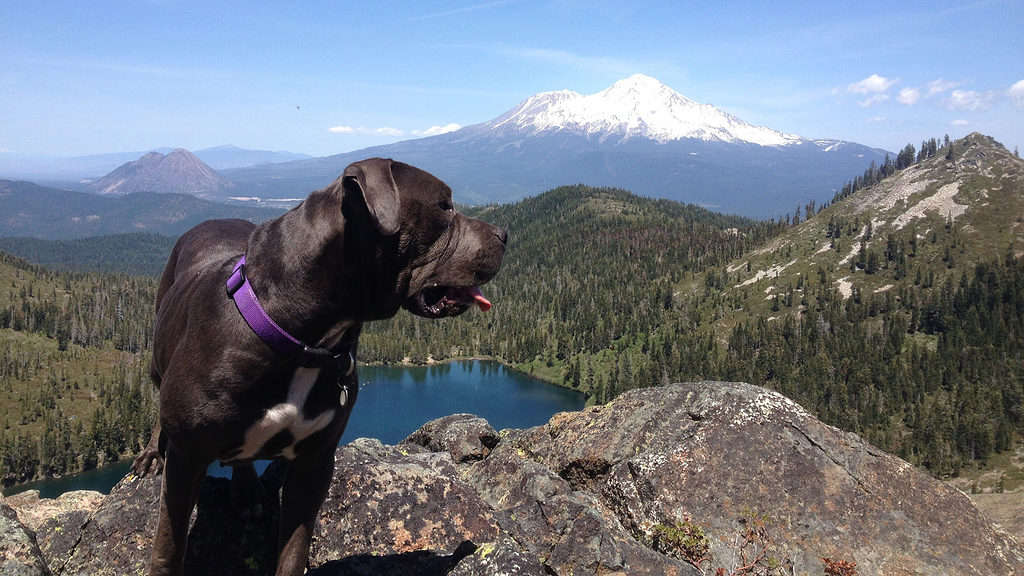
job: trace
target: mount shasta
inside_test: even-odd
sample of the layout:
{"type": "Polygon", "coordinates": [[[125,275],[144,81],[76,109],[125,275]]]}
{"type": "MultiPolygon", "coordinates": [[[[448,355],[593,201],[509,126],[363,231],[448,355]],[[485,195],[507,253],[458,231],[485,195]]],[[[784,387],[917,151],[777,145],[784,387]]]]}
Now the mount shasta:
{"type": "Polygon", "coordinates": [[[837,140],[811,140],[745,122],[712,106],[694,102],[651,77],[635,74],[596,94],[584,95],[568,90],[538,93],[495,119],[444,134],[323,157],[222,171],[246,195],[270,198],[302,196],[333,181],[348,163],[371,156],[391,157],[422,167],[449,183],[464,203],[511,202],[561,185],[578,183],[625,188],[643,195],[699,204],[716,210],[758,217],[779,216],[812,199],[823,201],[831,198],[835,189],[873,162],[882,163],[887,152],[883,150],[837,140]]]}

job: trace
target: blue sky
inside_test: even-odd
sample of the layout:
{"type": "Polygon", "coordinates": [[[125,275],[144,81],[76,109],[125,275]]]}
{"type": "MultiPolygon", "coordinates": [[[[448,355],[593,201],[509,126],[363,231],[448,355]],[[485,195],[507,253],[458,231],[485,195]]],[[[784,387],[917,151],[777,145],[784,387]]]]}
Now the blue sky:
{"type": "Polygon", "coordinates": [[[0,151],[30,154],[74,155],[179,146],[195,149],[224,144],[326,155],[414,137],[451,125],[467,125],[490,120],[536,92],[566,88],[592,94],[633,73],[650,74],[693,100],[713,104],[749,122],[808,137],[839,138],[891,149],[932,136],[959,136],[975,130],[990,134],[1011,148],[1024,144],[1024,1],[943,2],[669,3],[578,1],[459,0],[443,2],[166,2],[4,2],[0,8],[0,151]]]}

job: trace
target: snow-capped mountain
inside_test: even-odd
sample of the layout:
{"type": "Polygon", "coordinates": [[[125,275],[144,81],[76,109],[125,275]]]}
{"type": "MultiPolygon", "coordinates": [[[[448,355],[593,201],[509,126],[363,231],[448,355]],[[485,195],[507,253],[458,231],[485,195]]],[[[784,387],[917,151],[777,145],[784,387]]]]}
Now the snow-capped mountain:
{"type": "Polygon", "coordinates": [[[333,181],[350,162],[373,156],[390,157],[427,169],[450,184],[458,201],[468,203],[509,202],[562,185],[579,183],[624,188],[646,196],[661,197],[704,205],[712,209],[757,217],[778,217],[813,199],[820,204],[832,198],[835,190],[870,164],[883,162],[886,151],[840,140],[810,140],[770,128],[756,126],[706,104],[694,102],[651,77],[636,74],[590,96],[564,89],[533,95],[495,119],[448,133],[321,158],[224,171],[224,175],[249,195],[265,198],[302,196],[333,181]]]}
{"type": "Polygon", "coordinates": [[[737,143],[743,142],[765,146],[784,146],[801,142],[800,137],[745,122],[710,105],[698,103],[680,94],[652,77],[638,74],[617,82],[599,93],[584,95],[568,90],[540,93],[529,98],[513,109],[483,126],[496,133],[513,132],[524,135],[536,135],[550,131],[568,131],[604,139],[615,137],[622,139],[645,138],[661,143],[683,139],[737,143]]]}

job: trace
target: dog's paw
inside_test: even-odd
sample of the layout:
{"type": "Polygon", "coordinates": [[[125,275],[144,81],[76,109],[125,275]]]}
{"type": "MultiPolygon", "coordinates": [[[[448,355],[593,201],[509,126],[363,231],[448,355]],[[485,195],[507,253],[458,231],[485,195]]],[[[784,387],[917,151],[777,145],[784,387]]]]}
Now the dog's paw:
{"type": "Polygon", "coordinates": [[[140,477],[144,477],[151,474],[158,475],[162,473],[163,469],[163,459],[158,450],[145,449],[134,461],[132,467],[133,473],[140,477]]]}

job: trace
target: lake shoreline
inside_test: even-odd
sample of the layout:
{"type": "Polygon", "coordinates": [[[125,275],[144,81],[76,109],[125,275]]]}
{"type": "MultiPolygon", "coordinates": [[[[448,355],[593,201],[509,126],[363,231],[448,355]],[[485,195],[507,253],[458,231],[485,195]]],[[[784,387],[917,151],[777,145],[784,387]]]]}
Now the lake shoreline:
{"type": "MultiPolygon", "coordinates": [[[[359,407],[354,412],[341,443],[348,443],[356,437],[378,438],[389,444],[396,444],[428,420],[459,412],[470,412],[486,418],[499,428],[525,428],[544,423],[556,412],[583,409],[586,396],[578,391],[536,376],[518,367],[494,358],[465,356],[438,360],[431,359],[426,363],[362,363],[361,384],[383,384],[360,391],[359,407]],[[529,421],[507,420],[506,416],[515,418],[530,417],[529,421]],[[536,386],[548,387],[549,392],[537,392],[536,386]],[[417,412],[426,408],[433,410],[428,414],[417,412]],[[398,422],[383,422],[396,417],[398,422]],[[575,400],[565,400],[567,394],[575,400]]],[[[34,489],[41,492],[40,498],[57,497],[48,491],[52,486],[56,494],[71,490],[92,489],[106,493],[115,482],[129,472],[135,454],[122,454],[119,460],[84,472],[34,480],[3,487],[2,494],[8,496],[34,489]],[[74,485],[78,480],[93,481],[102,488],[81,488],[74,485]]]]}

